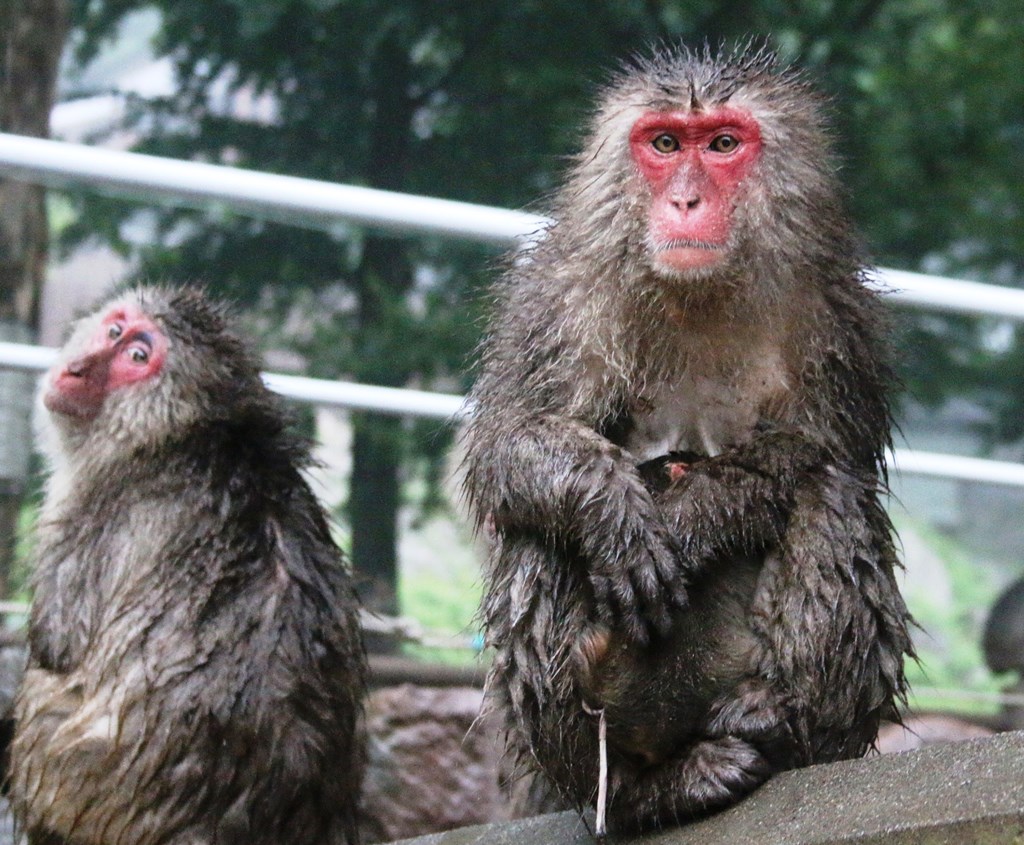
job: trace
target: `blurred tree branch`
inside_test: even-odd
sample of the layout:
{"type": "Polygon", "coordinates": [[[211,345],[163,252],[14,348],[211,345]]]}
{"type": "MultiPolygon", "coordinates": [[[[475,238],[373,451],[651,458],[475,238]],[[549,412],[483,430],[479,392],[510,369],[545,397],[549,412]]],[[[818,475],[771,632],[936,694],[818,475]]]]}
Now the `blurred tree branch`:
{"type": "MultiPolygon", "coordinates": [[[[48,137],[50,113],[54,103],[59,62],[68,29],[68,9],[66,0],[0,0],[0,131],[38,137],[48,137]]],[[[0,179],[0,340],[31,341],[38,326],[38,309],[47,260],[48,232],[44,188],[16,181],[0,179]]],[[[0,598],[7,597],[9,577],[31,443],[27,417],[31,409],[32,380],[20,374],[2,373],[0,377],[6,385],[1,436],[9,439],[0,453],[9,457],[0,468],[0,598]],[[22,443],[10,443],[10,438],[25,439],[22,443]]]]}

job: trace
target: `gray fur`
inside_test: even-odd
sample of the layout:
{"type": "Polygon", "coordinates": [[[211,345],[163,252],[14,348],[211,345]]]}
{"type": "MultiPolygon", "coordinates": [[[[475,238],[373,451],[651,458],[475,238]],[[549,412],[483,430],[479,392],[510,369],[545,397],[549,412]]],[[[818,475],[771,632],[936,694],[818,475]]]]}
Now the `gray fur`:
{"type": "Polygon", "coordinates": [[[584,709],[604,708],[608,721],[612,826],[647,828],[733,802],[777,769],[861,755],[905,691],[902,661],[909,652],[908,615],[893,576],[897,563],[889,522],[879,501],[891,424],[885,322],[877,297],[864,286],[861,258],[840,202],[820,100],[795,72],[777,67],[771,54],[749,49],[719,58],[683,50],[654,55],[623,70],[603,93],[582,150],[555,204],[557,221],[533,249],[518,258],[495,290],[494,310],[473,395],[476,409],[467,431],[467,493],[479,522],[495,525],[482,616],[495,657],[488,684],[492,702],[506,713],[510,751],[524,770],[545,779],[572,806],[592,804],[597,786],[597,725],[584,709]],[[654,270],[644,230],[650,191],[631,160],[627,138],[634,122],[647,110],[709,108],[723,103],[750,110],[761,126],[763,155],[741,186],[724,264],[691,272],[654,270]],[[636,469],[668,444],[701,455],[677,483],[652,483],[636,469]]]}
{"type": "MultiPolygon", "coordinates": [[[[51,471],[38,528],[33,607],[29,626],[30,662],[16,705],[17,728],[11,752],[11,803],[32,844],[83,845],[354,843],[361,762],[354,735],[365,684],[365,665],[352,583],[323,513],[299,470],[310,461],[305,447],[288,432],[280,402],[262,385],[255,356],[230,329],[220,308],[188,290],[140,289],[114,301],[138,303],[170,339],[165,367],[155,378],[109,392],[97,419],[88,422],[54,413],[43,425],[42,440],[51,471]]],[[[79,323],[61,356],[62,362],[82,353],[112,303],[79,323]]]]}

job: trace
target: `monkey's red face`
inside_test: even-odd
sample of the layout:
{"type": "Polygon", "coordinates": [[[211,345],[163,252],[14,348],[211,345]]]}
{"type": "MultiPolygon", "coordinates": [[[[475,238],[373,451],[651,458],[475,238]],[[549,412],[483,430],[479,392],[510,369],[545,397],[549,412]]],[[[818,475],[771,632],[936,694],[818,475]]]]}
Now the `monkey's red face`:
{"type": "Polygon", "coordinates": [[[670,271],[682,271],[712,267],[724,258],[727,250],[739,188],[759,158],[762,143],[759,125],[747,111],[725,107],[705,112],[670,111],[645,113],[633,126],[630,137],[632,155],[652,194],[648,223],[648,240],[653,252],[654,266],[670,271]]]}
{"type": "Polygon", "coordinates": [[[94,334],[87,342],[84,352],[51,370],[49,385],[43,397],[45,407],[52,412],[84,419],[93,419],[98,415],[106,398],[111,392],[155,377],[162,369],[166,357],[168,345],[165,333],[135,305],[116,305],[103,318],[94,334]]]}

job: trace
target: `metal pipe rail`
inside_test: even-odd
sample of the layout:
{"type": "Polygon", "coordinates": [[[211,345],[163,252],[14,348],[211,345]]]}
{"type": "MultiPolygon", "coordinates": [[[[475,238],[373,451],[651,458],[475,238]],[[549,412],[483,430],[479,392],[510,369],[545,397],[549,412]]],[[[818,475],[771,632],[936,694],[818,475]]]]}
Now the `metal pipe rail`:
{"type": "MultiPolygon", "coordinates": [[[[60,188],[85,184],[96,190],[144,201],[160,200],[198,208],[226,207],[256,216],[283,220],[297,225],[334,230],[345,224],[364,225],[396,231],[460,238],[507,246],[539,236],[551,221],[544,216],[500,208],[366,188],[198,162],[193,162],[0,133],[0,175],[60,188]]],[[[895,304],[1024,321],[1024,290],[880,268],[875,275],[877,285],[889,291],[895,304]]]]}
{"type": "MultiPolygon", "coordinates": [[[[395,415],[408,415],[455,422],[464,415],[464,398],[457,395],[312,378],[264,372],[263,379],[268,387],[286,398],[317,405],[355,410],[366,410],[395,415]]],[[[46,371],[56,360],[58,350],[53,348],[0,342],[0,368],[37,372],[46,371]]]]}
{"type": "Polygon", "coordinates": [[[0,133],[0,172],[2,176],[60,188],[85,185],[95,190],[147,202],[162,200],[189,207],[209,208],[219,206],[261,217],[268,217],[307,227],[332,230],[345,223],[378,227],[397,231],[463,238],[503,245],[537,234],[549,221],[545,217],[505,209],[205,163],[180,160],[0,133]]]}
{"type": "MultiPolygon", "coordinates": [[[[263,379],[269,388],[290,399],[328,407],[352,410],[366,410],[393,415],[419,416],[456,424],[472,412],[464,397],[452,394],[384,387],[271,373],[263,373],[263,379]]],[[[895,474],[917,475],[994,484],[1024,488],[1024,464],[996,461],[898,448],[888,455],[888,460],[895,474]]],[[[56,359],[57,349],[0,342],[0,368],[37,372],[48,369],[56,359]]]]}
{"type": "Polygon", "coordinates": [[[894,305],[978,316],[992,317],[1024,322],[1024,290],[1002,286],[935,276],[907,271],[884,268],[878,268],[872,273],[874,286],[892,298],[894,305]]]}

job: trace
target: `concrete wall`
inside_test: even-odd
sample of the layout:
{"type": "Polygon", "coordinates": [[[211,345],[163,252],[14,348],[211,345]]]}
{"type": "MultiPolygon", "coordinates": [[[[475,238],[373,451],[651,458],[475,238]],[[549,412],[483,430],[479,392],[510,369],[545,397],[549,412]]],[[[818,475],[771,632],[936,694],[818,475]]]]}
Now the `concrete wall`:
{"type": "MultiPolygon", "coordinates": [[[[1024,733],[1015,732],[975,741],[930,747],[923,750],[814,767],[779,775],[738,805],[712,817],[638,839],[646,845],[827,845],[834,843],[873,845],[1018,845],[1024,844],[1024,733]]],[[[409,845],[579,845],[594,842],[585,823],[571,812],[506,823],[451,831],[404,841],[409,845]]]]}

